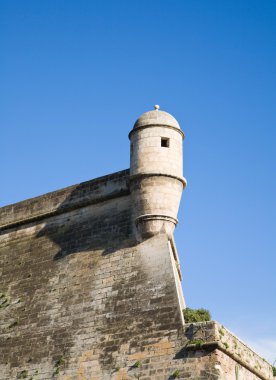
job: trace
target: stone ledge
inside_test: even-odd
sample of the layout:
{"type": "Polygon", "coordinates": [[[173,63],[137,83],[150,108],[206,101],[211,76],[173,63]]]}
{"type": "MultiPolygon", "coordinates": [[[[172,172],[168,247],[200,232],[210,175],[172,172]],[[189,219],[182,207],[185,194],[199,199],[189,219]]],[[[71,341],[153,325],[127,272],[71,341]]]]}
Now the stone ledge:
{"type": "Polygon", "coordinates": [[[147,124],[149,125],[145,125],[134,128],[130,131],[128,136],[130,140],[131,139],[131,135],[138,131],[139,131],[143,129],[152,128],[158,127],[171,129],[176,131],[181,134],[183,141],[185,137],[185,136],[184,132],[180,129],[176,127],[170,125],[160,124],[147,124]]]}
{"type": "Polygon", "coordinates": [[[129,194],[129,169],[128,169],[88,181],[39,196],[0,208],[0,232],[4,230],[12,228],[41,219],[73,210],[79,208],[129,194]]]}
{"type": "Polygon", "coordinates": [[[185,350],[192,350],[217,349],[223,352],[239,364],[263,380],[269,380],[273,378],[272,367],[266,360],[262,358],[244,343],[222,325],[215,321],[207,322],[187,324],[184,327],[185,336],[189,339],[184,346],[185,350]]]}
{"type": "Polygon", "coordinates": [[[183,186],[183,189],[185,189],[187,182],[185,178],[183,177],[176,176],[168,173],[156,172],[142,172],[130,176],[130,182],[134,181],[143,177],[147,178],[148,177],[168,177],[174,179],[175,179],[181,182],[183,186]]]}

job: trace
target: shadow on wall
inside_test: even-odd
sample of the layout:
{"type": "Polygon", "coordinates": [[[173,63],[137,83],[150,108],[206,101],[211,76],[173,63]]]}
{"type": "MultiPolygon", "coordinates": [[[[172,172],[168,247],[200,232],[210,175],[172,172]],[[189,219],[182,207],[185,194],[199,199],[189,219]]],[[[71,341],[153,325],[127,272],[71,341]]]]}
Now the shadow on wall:
{"type": "MultiPolygon", "coordinates": [[[[5,329],[0,344],[6,347],[3,358],[3,362],[11,363],[11,369],[22,365],[23,360],[27,363],[39,363],[46,358],[52,358],[53,368],[59,357],[66,357],[70,348],[74,343],[74,335],[82,325],[85,313],[93,318],[96,308],[92,301],[91,296],[92,283],[95,277],[94,270],[97,266],[97,261],[100,255],[108,255],[118,250],[136,245],[131,230],[131,224],[130,197],[125,187],[120,191],[120,178],[114,186],[116,193],[112,193],[112,181],[94,181],[78,185],[71,189],[64,189],[66,193],[65,199],[56,210],[55,215],[39,222],[34,222],[27,227],[39,227],[43,222],[43,228],[34,236],[27,231],[23,238],[11,238],[11,245],[4,248],[3,254],[6,258],[5,270],[0,281],[0,286],[11,300],[19,299],[21,303],[13,303],[7,308],[1,310],[6,315],[1,318],[5,329]],[[53,260],[58,261],[72,254],[91,251],[88,261],[86,256],[75,265],[73,263],[70,272],[66,274],[66,266],[53,265],[53,260]],[[91,303],[87,310],[83,310],[81,317],[64,318],[68,309],[74,311],[79,302],[82,306],[84,297],[91,303]],[[80,277],[83,287],[80,293],[75,279],[76,275],[80,277]],[[91,205],[92,197],[101,201],[91,205]],[[105,193],[110,196],[106,201],[105,193]],[[87,270],[90,276],[84,276],[87,270]],[[78,296],[76,301],[74,288],[78,296]],[[28,344],[31,336],[32,345],[28,344]],[[6,333],[10,334],[7,341],[6,333]],[[105,192],[105,182],[108,188],[105,192]],[[30,324],[32,328],[30,337],[30,324]],[[95,250],[101,251],[95,254],[95,250]]],[[[54,199],[49,199],[49,203],[53,205],[54,199]]],[[[19,229],[15,228],[15,237],[19,229]]],[[[7,378],[14,378],[8,374],[7,378]]],[[[26,224],[20,228],[25,229],[26,224]]],[[[62,194],[59,190],[58,197],[62,194]]]]}
{"type": "Polygon", "coordinates": [[[71,254],[79,252],[98,250],[103,250],[103,255],[112,253],[119,249],[131,247],[137,244],[132,234],[131,227],[130,197],[128,195],[115,198],[88,206],[73,206],[75,208],[72,212],[72,205],[76,204],[76,198],[80,197],[83,185],[79,184],[71,193],[60,205],[57,210],[58,216],[48,219],[42,230],[36,235],[38,238],[46,236],[59,247],[59,251],[54,255],[54,260],[59,260],[71,254]]]}

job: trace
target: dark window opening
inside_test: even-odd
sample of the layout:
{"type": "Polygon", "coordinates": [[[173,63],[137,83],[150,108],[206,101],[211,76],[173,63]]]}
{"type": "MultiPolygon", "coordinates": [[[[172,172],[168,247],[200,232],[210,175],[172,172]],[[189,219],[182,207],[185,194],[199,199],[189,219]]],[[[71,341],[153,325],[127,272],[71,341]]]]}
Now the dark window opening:
{"type": "Polygon", "coordinates": [[[161,147],[167,147],[168,149],[169,145],[169,138],[161,137],[161,147]]]}

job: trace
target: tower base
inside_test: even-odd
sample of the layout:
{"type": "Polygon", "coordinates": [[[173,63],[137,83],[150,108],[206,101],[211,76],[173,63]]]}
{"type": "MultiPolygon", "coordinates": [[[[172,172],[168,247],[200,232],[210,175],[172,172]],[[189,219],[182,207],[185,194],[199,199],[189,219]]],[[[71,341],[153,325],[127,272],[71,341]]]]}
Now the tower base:
{"type": "Polygon", "coordinates": [[[149,238],[158,234],[162,233],[166,234],[170,238],[171,238],[176,225],[179,221],[177,219],[169,216],[163,215],[150,214],[146,214],[138,217],[135,221],[136,226],[140,234],[143,239],[149,238]]]}

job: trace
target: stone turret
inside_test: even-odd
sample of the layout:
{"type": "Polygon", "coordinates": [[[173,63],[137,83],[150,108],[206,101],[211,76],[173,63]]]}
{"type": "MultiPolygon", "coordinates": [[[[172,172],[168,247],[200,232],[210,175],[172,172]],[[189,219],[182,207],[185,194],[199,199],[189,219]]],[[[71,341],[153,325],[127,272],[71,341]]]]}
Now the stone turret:
{"type": "Polygon", "coordinates": [[[183,165],[182,142],[184,135],[180,128],[179,124],[173,116],[166,112],[159,110],[159,106],[155,106],[155,110],[143,113],[135,123],[133,128],[129,135],[131,143],[130,184],[132,203],[132,213],[138,235],[138,238],[148,238],[160,233],[166,233],[170,239],[177,223],[177,215],[182,192],[186,185],[186,181],[183,175],[183,165]]]}

